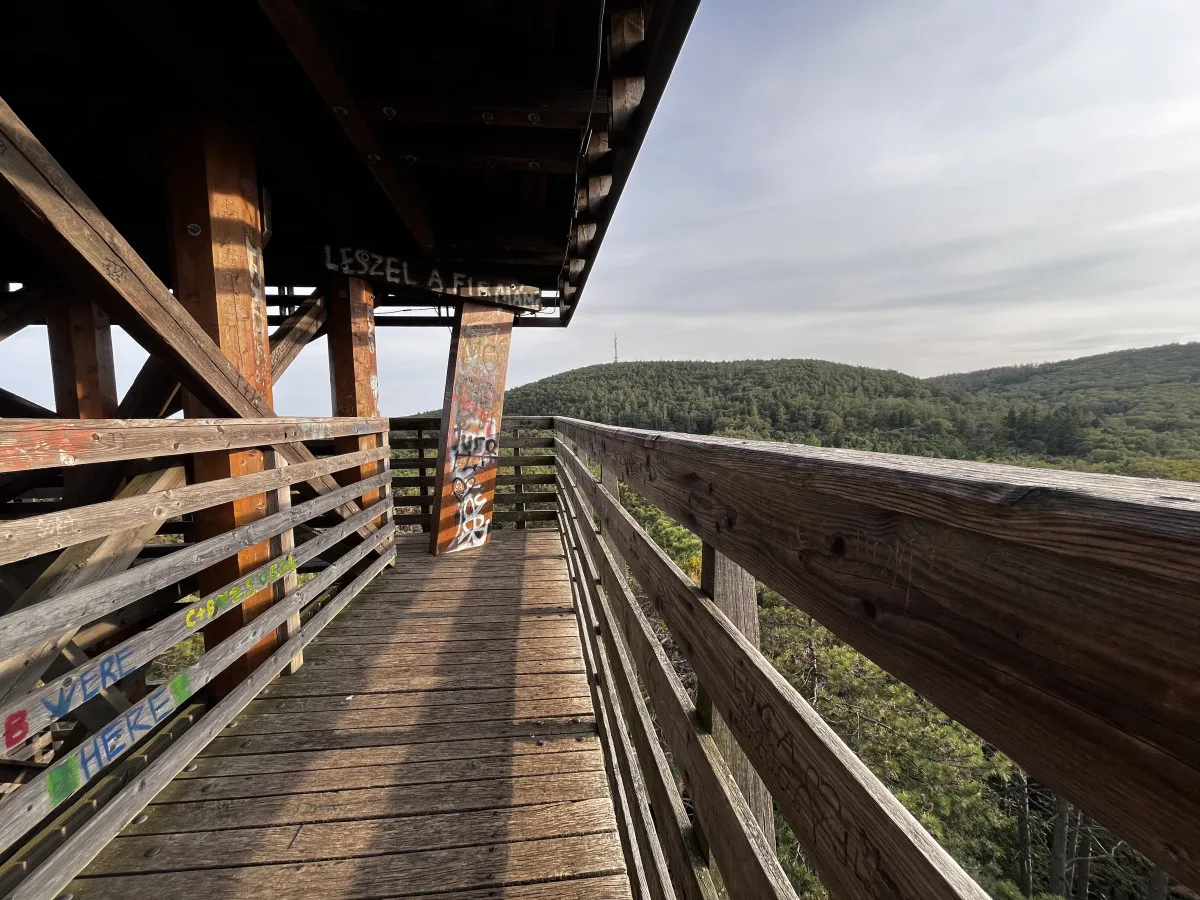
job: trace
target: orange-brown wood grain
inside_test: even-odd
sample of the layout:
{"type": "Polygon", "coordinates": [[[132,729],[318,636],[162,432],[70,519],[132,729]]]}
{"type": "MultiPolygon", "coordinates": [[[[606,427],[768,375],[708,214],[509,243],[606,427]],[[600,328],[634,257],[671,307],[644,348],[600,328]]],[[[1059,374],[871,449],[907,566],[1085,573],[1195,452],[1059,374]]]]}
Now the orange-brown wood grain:
{"type": "MultiPolygon", "coordinates": [[[[248,382],[271,404],[273,387],[262,256],[258,188],[253,151],[238,132],[212,119],[192,119],[174,124],[168,138],[167,192],[175,295],[248,382]]],[[[196,536],[199,541],[266,516],[267,495],[255,495],[196,514],[196,536]]],[[[194,478],[199,482],[264,471],[261,449],[200,453],[194,456],[194,478]]],[[[269,560],[269,544],[263,543],[244,550],[200,573],[199,590],[210,591],[269,560]]],[[[255,618],[274,601],[272,592],[265,589],[242,603],[240,607],[205,630],[206,645],[215,645],[255,618]]],[[[261,642],[217,679],[215,692],[225,694],[271,652],[276,642],[274,635],[261,642]]],[[[184,410],[187,417],[203,417],[211,414],[194,395],[184,393],[184,410]]]]}
{"type": "Polygon", "coordinates": [[[439,444],[442,451],[436,475],[432,521],[431,552],[438,554],[484,545],[489,538],[493,510],[503,402],[513,319],[513,312],[463,300],[457,312],[451,344],[439,444]]]}

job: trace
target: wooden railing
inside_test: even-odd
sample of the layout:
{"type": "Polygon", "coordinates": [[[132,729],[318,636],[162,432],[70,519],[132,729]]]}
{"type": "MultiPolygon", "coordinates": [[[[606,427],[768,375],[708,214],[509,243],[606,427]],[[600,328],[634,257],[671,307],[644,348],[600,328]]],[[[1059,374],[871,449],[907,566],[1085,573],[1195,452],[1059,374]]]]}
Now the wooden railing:
{"type": "Polygon", "coordinates": [[[712,860],[732,897],[794,897],[751,808],[710,732],[710,718],[690,700],[629,586],[625,566],[650,598],[696,675],[703,697],[721,717],[828,888],[839,898],[982,898],[986,895],[812,709],[706,593],[682,573],[621,505],[616,483],[624,483],[704,540],[706,551],[739,566],[998,748],[1185,883],[1200,882],[1200,485],[1056,472],[644,431],[556,418],[562,522],[580,585],[607,739],[620,773],[640,769],[640,778],[627,778],[625,821],[653,896],[713,897],[712,860]],[[600,463],[604,478],[598,482],[588,461],[600,463]]]}
{"type": "Polygon", "coordinates": [[[388,422],[384,419],[276,419],[255,420],[0,420],[0,479],[44,472],[51,487],[0,524],[0,566],[40,565],[45,570],[0,614],[0,718],[4,735],[3,769],[9,792],[0,801],[0,895],[21,883],[14,896],[52,896],[280,672],[301,664],[303,647],[394,557],[388,422]],[[147,665],[268,588],[273,595],[257,615],[153,686],[144,683],[147,665]],[[190,454],[262,447],[266,467],[260,472],[188,484],[190,454]],[[60,486],[116,463],[125,463],[127,482],[113,499],[70,508],[44,496],[60,486]],[[219,534],[195,541],[188,514],[266,494],[266,515],[219,534]],[[269,548],[263,562],[216,589],[189,597],[197,573],[264,541],[269,548]],[[210,708],[196,700],[197,693],[267,639],[275,649],[210,708]],[[369,448],[317,457],[336,438],[369,448]],[[53,813],[61,824],[25,844],[21,842],[53,813]],[[175,535],[173,543],[148,544],[158,533],[175,535]],[[68,716],[77,723],[73,731],[59,731],[68,716]],[[293,504],[293,490],[313,497],[293,504]],[[147,547],[167,548],[165,553],[146,554],[147,547]]]}
{"type": "MultiPolygon", "coordinates": [[[[491,522],[507,527],[525,528],[529,523],[549,524],[557,521],[557,496],[555,492],[555,442],[552,417],[513,417],[502,419],[498,473],[496,479],[495,509],[491,522]]],[[[429,530],[440,439],[440,416],[411,416],[390,419],[390,445],[401,455],[393,461],[397,525],[418,526],[424,531],[429,530]]]]}

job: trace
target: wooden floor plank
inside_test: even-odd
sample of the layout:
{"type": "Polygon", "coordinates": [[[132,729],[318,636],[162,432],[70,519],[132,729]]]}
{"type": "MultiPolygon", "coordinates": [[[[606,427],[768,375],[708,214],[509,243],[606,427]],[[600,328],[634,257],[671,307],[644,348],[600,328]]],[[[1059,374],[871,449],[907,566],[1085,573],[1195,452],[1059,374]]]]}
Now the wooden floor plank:
{"type": "Polygon", "coordinates": [[[570,592],[504,592],[481,597],[460,592],[449,592],[435,594],[427,592],[405,593],[382,592],[366,597],[361,596],[337,618],[345,618],[354,615],[379,615],[384,613],[435,614],[441,610],[455,611],[481,609],[496,612],[519,612],[534,608],[573,608],[573,599],[570,592]]]}
{"type": "Polygon", "coordinates": [[[492,663],[477,665],[466,663],[459,668],[463,674],[454,674],[457,670],[445,665],[422,667],[390,667],[385,664],[378,668],[358,667],[313,669],[305,679],[293,678],[271,686],[261,693],[259,697],[272,698],[335,695],[355,696],[366,693],[395,693],[402,687],[417,691],[460,690],[514,686],[526,677],[577,674],[585,670],[580,658],[558,660],[513,662],[504,671],[492,663]]]}
{"type": "Polygon", "coordinates": [[[247,735],[296,733],[350,729],[417,727],[445,724],[461,724],[466,735],[479,722],[506,722],[587,716],[592,712],[590,696],[581,697],[479,704],[456,704],[427,707],[389,707],[369,709],[331,709],[308,712],[274,712],[240,715],[225,728],[221,735],[247,735]]]}
{"type": "Polygon", "coordinates": [[[345,821],[529,805],[540,803],[608,798],[607,778],[603,771],[587,771],[555,775],[485,779],[444,784],[408,785],[224,800],[205,800],[182,803],[155,803],[146,808],[144,821],[140,817],[123,831],[125,835],[176,834],[265,826],[345,821]]]}
{"type": "Polygon", "coordinates": [[[465,739],[445,742],[441,745],[409,744],[314,750],[290,750],[261,754],[200,756],[177,776],[177,780],[223,776],[251,775],[290,772],[300,773],[377,765],[398,766],[471,759],[492,760],[491,765],[503,765],[505,760],[518,757],[593,750],[601,746],[595,733],[508,739],[465,739]]]}
{"type": "MultiPolygon", "coordinates": [[[[471,634],[460,634],[447,638],[431,639],[425,642],[415,641],[401,642],[409,646],[396,646],[391,652],[434,654],[469,653],[474,652],[509,653],[523,649],[536,649],[544,650],[553,648],[582,650],[577,635],[537,636],[522,635],[499,644],[494,640],[472,638],[471,634]]],[[[335,652],[341,652],[341,645],[366,646],[354,637],[328,635],[323,632],[319,644],[315,645],[317,649],[339,647],[335,652]]]]}
{"type": "Polygon", "coordinates": [[[545,754],[532,754],[507,758],[489,757],[400,764],[373,764],[327,770],[288,771],[254,775],[232,775],[222,772],[206,778],[177,779],[155,798],[155,802],[180,802],[277,796],[286,794],[313,793],[405,785],[415,785],[491,779],[499,777],[525,777],[595,771],[603,768],[603,755],[593,749],[545,754]]]}
{"type": "Polygon", "coordinates": [[[506,644],[523,637],[570,637],[578,634],[578,625],[572,619],[564,622],[523,622],[518,625],[506,623],[495,623],[479,624],[466,629],[453,626],[435,626],[386,630],[354,627],[335,622],[325,628],[329,634],[323,639],[346,638],[358,639],[368,643],[424,644],[431,641],[486,638],[506,644]]]}
{"type": "Polygon", "coordinates": [[[210,849],[198,851],[196,842],[174,840],[172,835],[123,836],[82,874],[87,877],[278,863],[294,863],[532,840],[602,833],[616,828],[610,800],[606,798],[523,807],[352,822],[250,828],[227,834],[218,833],[199,846],[210,849]]]}
{"type": "Polygon", "coordinates": [[[575,723],[568,719],[545,719],[542,726],[535,726],[531,720],[514,723],[475,723],[468,732],[460,724],[391,728],[350,729],[319,732],[217,737],[205,748],[204,755],[235,755],[249,753],[272,753],[293,750],[312,750],[409,744],[442,744],[469,739],[475,740],[493,738],[528,738],[534,742],[556,735],[587,735],[595,730],[594,717],[590,716],[575,723]]]}
{"type": "Polygon", "coordinates": [[[368,610],[352,616],[340,616],[328,627],[342,631],[352,631],[362,629],[382,630],[387,633],[406,632],[418,629],[441,629],[458,631],[469,625],[469,631],[475,631],[475,625],[481,626],[483,631],[515,629],[523,631],[529,626],[552,625],[566,625],[577,627],[573,608],[553,608],[546,610],[535,607],[518,611],[492,610],[472,608],[456,612],[443,611],[436,614],[410,615],[407,611],[377,615],[368,610]]]}
{"type": "Polygon", "coordinates": [[[258,900],[264,896],[279,897],[364,898],[414,896],[431,892],[418,886],[440,886],[442,892],[624,873],[624,865],[619,844],[608,833],[441,850],[316,862],[302,865],[280,864],[169,873],[76,879],[68,890],[77,898],[184,897],[217,897],[227,900],[258,900]]]}
{"type": "Polygon", "coordinates": [[[328,710],[358,710],[409,707],[423,708],[454,705],[494,704],[499,705],[520,701],[556,699],[570,697],[585,697],[590,694],[586,675],[581,673],[572,675],[528,676],[512,687],[497,687],[475,690],[445,690],[393,692],[272,699],[262,698],[252,701],[244,712],[251,715],[268,713],[281,714],[314,712],[328,710]]]}
{"type": "MultiPolygon", "coordinates": [[[[438,900],[630,900],[629,882],[625,876],[604,876],[573,879],[549,883],[508,886],[485,890],[444,893],[436,894],[438,900]]],[[[414,896],[433,896],[428,893],[414,896]]]]}
{"type": "Polygon", "coordinates": [[[361,666],[373,660],[380,666],[394,667],[408,665],[441,667],[454,673],[458,666],[467,663],[482,665],[490,663],[508,663],[578,657],[579,653],[569,640],[551,642],[535,642],[502,649],[481,649],[494,646],[480,642],[480,648],[464,647],[457,643],[442,649],[421,646],[396,648],[358,647],[347,645],[320,645],[306,651],[306,659],[319,660],[322,664],[344,661],[361,666]]]}

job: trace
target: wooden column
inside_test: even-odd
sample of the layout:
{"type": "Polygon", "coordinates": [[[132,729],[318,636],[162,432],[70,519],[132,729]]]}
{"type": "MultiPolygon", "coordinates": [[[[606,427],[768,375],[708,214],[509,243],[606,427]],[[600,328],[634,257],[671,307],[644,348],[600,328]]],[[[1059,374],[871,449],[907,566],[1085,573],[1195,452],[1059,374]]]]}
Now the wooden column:
{"type": "Polygon", "coordinates": [[[495,479],[513,315],[510,311],[462,299],[455,315],[439,439],[441,451],[436,477],[430,548],[434,555],[480,546],[488,540],[494,503],[495,479]]]}
{"type": "MultiPolygon", "coordinates": [[[[704,543],[702,549],[701,588],[756,648],[761,643],[755,580],[752,575],[715,550],[711,545],[704,543]]],[[[771,845],[775,846],[774,811],[770,794],[720,715],[713,708],[701,685],[697,699],[697,706],[701,716],[709,722],[715,742],[749,805],[760,828],[771,845]]]]}
{"type": "MultiPolygon", "coordinates": [[[[326,321],[333,416],[374,417],[379,416],[377,359],[373,310],[374,297],[371,286],[363,280],[335,274],[328,281],[328,309],[326,321]]],[[[362,435],[335,439],[335,451],[340,454],[379,447],[378,435],[362,435]]],[[[381,470],[380,463],[376,462],[336,473],[335,477],[344,485],[377,475],[381,470]]],[[[381,497],[380,490],[373,490],[359,499],[363,508],[377,503],[381,497]]]]}
{"type": "Polygon", "coordinates": [[[47,319],[56,410],[60,417],[82,419],[115,417],[118,403],[110,322],[107,315],[86,298],[74,294],[48,312],[47,319]]]}
{"type": "MultiPolygon", "coordinates": [[[[271,404],[272,378],[262,259],[258,185],[252,148],[238,132],[213,120],[193,119],[172,128],[167,148],[167,191],[173,276],[176,297],[216,343],[238,372],[271,404]]],[[[257,495],[196,514],[196,536],[199,541],[266,516],[268,510],[267,495],[257,495]]],[[[196,454],[193,459],[195,480],[201,482],[263,471],[263,452],[256,450],[196,454]]],[[[216,589],[270,560],[270,546],[265,541],[211,567],[200,574],[198,587],[202,593],[216,589]]],[[[270,587],[245,600],[204,630],[206,646],[212,647],[261,614],[274,600],[270,587]]],[[[218,697],[227,693],[273,651],[278,639],[273,634],[228,668],[213,684],[218,697]]],[[[186,417],[204,417],[212,414],[194,395],[184,392],[184,411],[186,417]]]]}
{"type": "MultiPolygon", "coordinates": [[[[72,293],[68,298],[51,308],[46,319],[50,350],[56,411],[60,417],[76,419],[114,418],[117,414],[118,400],[110,322],[106,314],[87,298],[72,293]]],[[[64,474],[64,502],[72,506],[82,501],[87,482],[97,476],[96,472],[68,469],[64,474]]]]}

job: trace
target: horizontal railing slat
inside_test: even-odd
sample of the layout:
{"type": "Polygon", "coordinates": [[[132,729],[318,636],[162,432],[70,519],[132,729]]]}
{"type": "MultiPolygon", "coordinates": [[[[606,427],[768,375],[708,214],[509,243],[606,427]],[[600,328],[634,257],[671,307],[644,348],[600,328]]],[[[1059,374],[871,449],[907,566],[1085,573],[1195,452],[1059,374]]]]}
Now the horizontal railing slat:
{"type": "Polygon", "coordinates": [[[370,462],[387,458],[388,450],[384,447],[229,478],[192,484],[181,488],[95,504],[13,522],[0,522],[0,564],[10,563],[140,525],[161,522],[186,514],[370,462]]]}
{"type": "MultiPolygon", "coordinates": [[[[156,560],[40,602],[34,605],[0,617],[0,662],[24,650],[35,647],[47,639],[132,603],[147,594],[165,587],[236,552],[304,522],[362,492],[367,485],[385,485],[389,473],[384,472],[361,483],[356,483],[198,543],[187,546],[168,558],[156,560]]],[[[288,472],[285,468],[271,472],[288,472]]]]}
{"type": "MultiPolygon", "coordinates": [[[[754,647],[647,536],[620,503],[600,485],[564,443],[558,453],[575,485],[582,491],[644,590],[651,596],[675,638],[779,806],[823,880],[837,896],[846,898],[905,897],[987,900],[987,896],[754,647]]],[[[649,684],[651,700],[665,689],[649,684]]],[[[697,785],[695,801],[703,799],[705,787],[697,785]]],[[[755,821],[747,806],[748,822],[755,821]]]]}
{"type": "Polygon", "coordinates": [[[1200,489],[1195,484],[1043,471],[640,431],[558,419],[561,431],[676,520],[1019,763],[1184,882],[1200,883],[1200,856],[1181,849],[1200,845],[1200,734],[1194,724],[1200,696],[1200,618],[1195,614],[1200,572],[1200,489]]]}
{"type": "Polygon", "coordinates": [[[268,419],[102,420],[0,420],[0,473],[63,466],[70,466],[299,442],[381,432],[387,430],[387,420],[375,418],[281,418],[268,419]]]}
{"type": "Polygon", "coordinates": [[[270,561],[190,604],[120,644],[92,658],[85,664],[22,697],[18,702],[0,710],[0,722],[19,721],[29,733],[34,733],[61,718],[103,689],[107,688],[241,603],[329,549],[351,534],[363,523],[383,514],[390,507],[386,498],[349,520],[345,520],[317,537],[270,561]],[[92,688],[87,687],[90,676],[92,688]]]}
{"type": "MultiPolygon", "coordinates": [[[[229,665],[325,590],[343,573],[390,537],[396,530],[389,524],[355,547],[305,585],[261,613],[258,617],[212,649],[100,731],[9,797],[12,813],[0,820],[0,852],[6,850],[49,812],[91,780],[93,764],[97,772],[135,746],[152,727],[172,712],[229,665]]],[[[390,549],[380,559],[390,559],[390,549]]]]}
{"type": "Polygon", "coordinates": [[[590,595],[586,590],[577,551],[568,532],[564,530],[565,563],[582,638],[581,647],[585,670],[589,673],[590,698],[601,746],[606,760],[605,771],[617,826],[617,833],[625,860],[628,880],[634,896],[648,900],[675,900],[661,846],[649,821],[651,817],[643,785],[634,777],[632,748],[628,736],[628,727],[610,687],[611,682],[607,660],[593,630],[590,595]]]}
{"type": "Polygon", "coordinates": [[[650,800],[656,813],[655,830],[667,860],[673,886],[688,900],[714,900],[718,896],[666,758],[637,680],[630,652],[623,640],[617,638],[609,602],[621,602],[627,595],[615,594],[613,588],[616,569],[610,558],[597,570],[593,561],[600,558],[597,552],[604,552],[587,517],[581,516],[571,490],[561,492],[566,529],[577,541],[582,534],[588,578],[599,581],[607,596],[592,592],[595,620],[588,626],[601,635],[612,671],[605,673],[605,683],[616,691],[650,800]]]}

